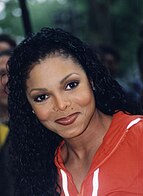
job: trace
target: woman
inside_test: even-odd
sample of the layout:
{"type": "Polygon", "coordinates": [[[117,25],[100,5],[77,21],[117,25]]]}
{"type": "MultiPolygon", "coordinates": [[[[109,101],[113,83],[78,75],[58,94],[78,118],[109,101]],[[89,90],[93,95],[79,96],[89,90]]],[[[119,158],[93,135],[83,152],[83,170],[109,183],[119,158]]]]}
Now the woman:
{"type": "Polygon", "coordinates": [[[68,195],[73,196],[80,195],[84,196],[97,195],[101,196],[108,195],[134,195],[143,194],[143,189],[141,184],[143,184],[143,170],[142,166],[143,160],[143,146],[141,136],[143,136],[143,123],[142,116],[134,115],[141,113],[136,105],[129,103],[122,89],[117,82],[113,80],[106,69],[98,60],[95,54],[79,39],[60,29],[44,28],[41,31],[26,38],[15,50],[9,62],[9,81],[8,85],[9,91],[9,105],[11,136],[12,147],[11,145],[13,169],[15,180],[15,195],[41,196],[68,195]]]}

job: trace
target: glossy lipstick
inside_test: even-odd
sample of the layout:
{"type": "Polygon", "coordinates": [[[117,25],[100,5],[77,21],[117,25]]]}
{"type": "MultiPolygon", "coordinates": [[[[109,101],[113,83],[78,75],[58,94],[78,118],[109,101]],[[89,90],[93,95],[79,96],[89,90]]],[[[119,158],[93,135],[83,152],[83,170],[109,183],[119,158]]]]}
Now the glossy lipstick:
{"type": "Polygon", "coordinates": [[[69,116],[57,119],[55,122],[64,126],[67,126],[73,123],[74,123],[77,118],[79,114],[80,113],[74,113],[70,115],[69,116]]]}

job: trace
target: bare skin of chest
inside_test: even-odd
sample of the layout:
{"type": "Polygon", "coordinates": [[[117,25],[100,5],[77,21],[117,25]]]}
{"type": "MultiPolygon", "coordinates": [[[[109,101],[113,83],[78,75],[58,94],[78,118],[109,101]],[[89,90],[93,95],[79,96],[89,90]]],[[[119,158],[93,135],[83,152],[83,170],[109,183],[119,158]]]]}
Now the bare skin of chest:
{"type": "Polygon", "coordinates": [[[92,161],[86,160],[84,161],[80,161],[76,163],[73,163],[69,165],[67,164],[65,165],[67,169],[72,175],[73,181],[76,187],[78,192],[80,192],[81,187],[82,183],[87,175],[88,172],[90,168],[91,162],[92,161]]]}
{"type": "Polygon", "coordinates": [[[85,152],[79,156],[72,156],[68,155],[64,162],[64,164],[67,169],[72,176],[73,180],[74,183],[78,192],[80,192],[82,184],[88,173],[92,163],[93,158],[99,147],[102,141],[103,140],[97,140],[99,141],[95,143],[97,144],[93,146],[95,147],[91,149],[89,153],[89,151],[85,152]]]}

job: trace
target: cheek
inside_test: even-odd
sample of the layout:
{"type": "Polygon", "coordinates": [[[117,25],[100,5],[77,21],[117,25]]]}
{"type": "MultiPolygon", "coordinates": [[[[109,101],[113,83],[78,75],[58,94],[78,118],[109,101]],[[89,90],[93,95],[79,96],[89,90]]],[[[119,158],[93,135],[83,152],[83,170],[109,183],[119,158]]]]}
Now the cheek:
{"type": "Polygon", "coordinates": [[[35,114],[40,121],[42,121],[46,120],[46,119],[48,115],[48,113],[41,110],[35,110],[35,114]]]}
{"type": "Polygon", "coordinates": [[[79,104],[82,108],[83,107],[90,105],[95,105],[94,102],[94,96],[91,90],[85,91],[87,90],[83,90],[79,95],[81,96],[76,97],[76,101],[78,102],[78,106],[79,104]]]}
{"type": "Polygon", "coordinates": [[[51,111],[51,107],[49,106],[44,105],[41,107],[33,107],[34,112],[37,117],[40,121],[46,121],[44,120],[50,119],[51,114],[52,112],[51,111]]]}

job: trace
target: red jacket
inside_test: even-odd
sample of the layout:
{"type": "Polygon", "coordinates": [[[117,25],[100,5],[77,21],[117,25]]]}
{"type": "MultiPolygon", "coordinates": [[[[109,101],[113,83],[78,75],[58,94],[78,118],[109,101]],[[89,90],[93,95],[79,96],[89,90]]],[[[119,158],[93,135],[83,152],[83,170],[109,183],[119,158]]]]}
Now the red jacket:
{"type": "Polygon", "coordinates": [[[141,116],[124,114],[123,112],[119,112],[114,114],[110,127],[103,140],[103,142],[97,151],[94,157],[89,171],[87,175],[82,184],[81,189],[79,194],[73,181],[71,175],[64,166],[61,156],[61,147],[63,143],[58,147],[55,159],[55,163],[58,169],[60,178],[60,183],[62,187],[62,196],[143,196],[143,117],[141,116]]]}

